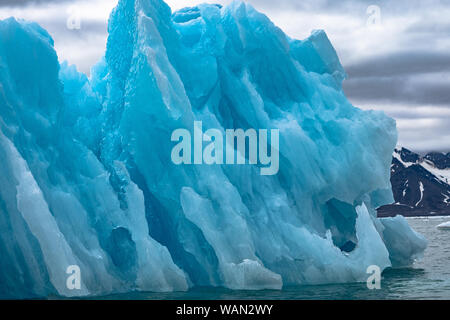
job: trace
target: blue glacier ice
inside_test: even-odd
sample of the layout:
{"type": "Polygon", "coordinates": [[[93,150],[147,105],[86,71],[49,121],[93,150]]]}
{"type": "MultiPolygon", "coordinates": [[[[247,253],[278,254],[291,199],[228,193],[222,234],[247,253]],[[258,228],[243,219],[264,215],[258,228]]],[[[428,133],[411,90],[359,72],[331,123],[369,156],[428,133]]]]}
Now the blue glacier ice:
{"type": "Polygon", "coordinates": [[[368,265],[378,265],[381,269],[410,265],[426,248],[426,240],[411,229],[404,218],[377,219],[376,208],[393,201],[389,178],[391,158],[397,139],[395,121],[377,111],[363,111],[351,105],[343,93],[342,84],[346,75],[324,31],[313,31],[310,37],[302,41],[289,38],[265,16],[241,1],[225,6],[204,4],[174,12],[161,0],[120,0],[110,17],[106,55],[92,70],[90,78],[65,62],[60,64],[50,35],[37,24],[9,18],[0,23],[0,297],[68,296],[97,295],[133,291],[182,291],[194,286],[221,286],[233,289],[280,289],[284,286],[293,285],[366,281],[368,265]],[[171,160],[171,133],[178,128],[193,129],[194,121],[202,121],[205,129],[251,128],[280,129],[280,162],[278,175],[261,176],[258,166],[208,165],[174,165],[171,160]],[[72,291],[67,286],[67,267],[78,264],[81,271],[81,289],[72,291]]]}

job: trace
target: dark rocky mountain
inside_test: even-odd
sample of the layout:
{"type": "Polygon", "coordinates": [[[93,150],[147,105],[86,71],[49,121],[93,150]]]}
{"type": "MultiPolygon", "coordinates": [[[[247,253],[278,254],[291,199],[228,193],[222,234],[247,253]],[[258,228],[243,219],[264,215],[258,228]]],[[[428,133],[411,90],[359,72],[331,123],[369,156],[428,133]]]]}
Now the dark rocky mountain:
{"type": "Polygon", "coordinates": [[[428,154],[423,158],[427,160],[428,160],[434,164],[437,168],[442,170],[450,168],[450,152],[446,154],[433,152],[428,154]]]}
{"type": "Polygon", "coordinates": [[[409,216],[450,215],[450,153],[429,153],[423,157],[405,148],[395,150],[391,167],[391,180],[395,202],[394,204],[383,206],[378,209],[378,215],[382,217],[399,215],[409,216]]]}

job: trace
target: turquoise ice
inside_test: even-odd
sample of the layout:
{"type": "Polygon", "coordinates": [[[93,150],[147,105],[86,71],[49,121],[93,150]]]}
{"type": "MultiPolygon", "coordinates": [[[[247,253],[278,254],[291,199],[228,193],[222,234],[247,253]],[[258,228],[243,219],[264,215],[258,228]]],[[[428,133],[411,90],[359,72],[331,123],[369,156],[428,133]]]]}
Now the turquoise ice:
{"type": "Polygon", "coordinates": [[[197,286],[222,286],[233,289],[278,289],[290,285],[367,281],[367,267],[374,265],[384,268],[410,265],[426,248],[426,240],[411,229],[403,218],[376,219],[376,207],[393,202],[389,178],[391,158],[397,139],[395,121],[377,111],[363,111],[351,105],[341,89],[345,73],[324,31],[313,31],[310,37],[302,41],[290,39],[265,16],[244,2],[235,2],[227,7],[205,4],[174,12],[162,0],[121,0],[110,16],[107,48],[104,58],[92,70],[90,79],[65,62],[60,64],[50,35],[36,24],[10,18],[0,22],[0,296],[25,297],[55,295],[71,296],[98,295],[136,290],[147,291],[175,291],[197,286]],[[202,121],[204,129],[279,129],[279,174],[262,177],[259,166],[207,165],[175,165],[171,160],[171,133],[180,127],[193,131],[194,121],[202,121]],[[79,265],[81,272],[81,290],[70,290],[66,285],[66,271],[69,265],[79,265]]]}

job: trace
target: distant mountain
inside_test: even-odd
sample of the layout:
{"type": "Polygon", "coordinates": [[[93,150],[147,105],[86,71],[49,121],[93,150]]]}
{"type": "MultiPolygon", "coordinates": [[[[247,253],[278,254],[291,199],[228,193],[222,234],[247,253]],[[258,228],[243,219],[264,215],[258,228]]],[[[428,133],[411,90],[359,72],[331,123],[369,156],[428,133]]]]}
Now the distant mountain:
{"type": "Polygon", "coordinates": [[[391,167],[391,180],[395,202],[394,204],[383,206],[378,209],[378,215],[382,217],[399,215],[409,216],[450,215],[450,153],[445,154],[433,152],[428,154],[423,157],[405,148],[395,150],[391,167]]]}

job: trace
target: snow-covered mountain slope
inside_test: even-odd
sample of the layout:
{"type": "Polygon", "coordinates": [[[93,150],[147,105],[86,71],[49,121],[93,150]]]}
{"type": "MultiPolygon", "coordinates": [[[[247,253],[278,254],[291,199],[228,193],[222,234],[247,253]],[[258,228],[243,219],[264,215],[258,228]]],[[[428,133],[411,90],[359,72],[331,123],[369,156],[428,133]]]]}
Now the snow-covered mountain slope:
{"type": "Polygon", "coordinates": [[[450,215],[450,153],[429,153],[423,157],[405,148],[398,148],[394,151],[391,169],[391,180],[395,203],[390,205],[384,206],[378,209],[378,216],[392,216],[398,214],[409,216],[446,215],[450,215]]]}

